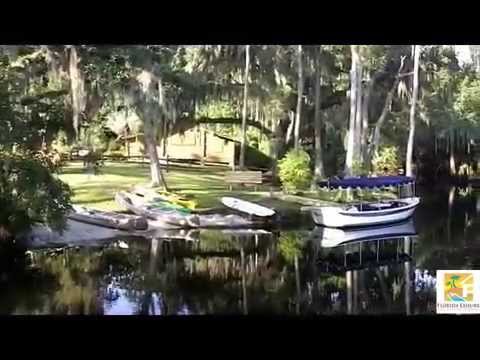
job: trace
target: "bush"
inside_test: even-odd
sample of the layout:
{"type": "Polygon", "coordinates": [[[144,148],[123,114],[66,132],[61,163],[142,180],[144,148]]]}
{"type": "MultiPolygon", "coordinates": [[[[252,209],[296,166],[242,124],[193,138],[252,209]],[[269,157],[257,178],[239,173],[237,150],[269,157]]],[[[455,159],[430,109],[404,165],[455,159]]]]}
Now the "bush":
{"type": "Polygon", "coordinates": [[[397,147],[393,146],[385,146],[378,151],[374,158],[372,162],[375,174],[396,174],[401,165],[399,158],[399,152],[397,147]]]}
{"type": "Polygon", "coordinates": [[[367,176],[368,174],[368,169],[366,165],[360,161],[357,161],[357,160],[353,162],[352,169],[352,173],[356,176],[367,176]]]}
{"type": "Polygon", "coordinates": [[[0,231],[4,233],[4,237],[14,236],[18,232],[25,230],[34,222],[42,222],[60,230],[65,223],[65,214],[70,210],[70,200],[71,192],[68,186],[53,176],[47,166],[40,160],[34,159],[29,155],[14,155],[0,152],[0,202],[1,206],[0,211],[0,231]]]}
{"type": "Polygon", "coordinates": [[[303,150],[290,150],[278,163],[279,175],[283,188],[285,192],[294,192],[308,188],[310,184],[312,176],[312,172],[310,168],[310,156],[303,150]]]}

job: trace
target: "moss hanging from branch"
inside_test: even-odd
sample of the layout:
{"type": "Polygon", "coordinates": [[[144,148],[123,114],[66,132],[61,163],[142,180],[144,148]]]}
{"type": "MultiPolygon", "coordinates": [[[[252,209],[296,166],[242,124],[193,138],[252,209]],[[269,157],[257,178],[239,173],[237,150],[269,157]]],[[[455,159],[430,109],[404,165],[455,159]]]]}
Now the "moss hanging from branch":
{"type": "Polygon", "coordinates": [[[73,126],[75,131],[78,138],[78,135],[81,118],[86,106],[86,102],[85,79],[84,75],[80,68],[80,57],[79,57],[75,46],[70,47],[69,66],[69,72],[71,89],[72,101],[72,106],[73,126]]]}

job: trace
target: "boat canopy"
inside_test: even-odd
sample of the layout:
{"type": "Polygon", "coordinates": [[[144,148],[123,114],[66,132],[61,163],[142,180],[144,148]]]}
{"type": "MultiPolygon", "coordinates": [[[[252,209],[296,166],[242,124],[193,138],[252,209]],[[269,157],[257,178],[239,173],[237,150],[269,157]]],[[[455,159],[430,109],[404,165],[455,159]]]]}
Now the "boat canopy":
{"type": "Polygon", "coordinates": [[[327,181],[318,182],[320,187],[337,188],[380,188],[385,187],[407,185],[415,183],[415,178],[406,176],[380,176],[376,177],[356,177],[340,179],[331,179],[327,181]]]}

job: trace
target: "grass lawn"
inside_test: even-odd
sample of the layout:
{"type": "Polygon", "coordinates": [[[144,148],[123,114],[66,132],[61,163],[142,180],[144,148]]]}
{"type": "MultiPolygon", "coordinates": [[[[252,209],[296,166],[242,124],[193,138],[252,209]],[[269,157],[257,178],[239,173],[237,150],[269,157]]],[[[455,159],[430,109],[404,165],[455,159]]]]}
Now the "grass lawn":
{"type": "MultiPolygon", "coordinates": [[[[73,203],[85,206],[108,210],[121,210],[114,201],[114,194],[121,190],[127,190],[134,185],[146,184],[150,181],[148,164],[143,164],[115,162],[106,162],[99,175],[89,175],[85,173],[81,162],[72,162],[63,168],[59,177],[71,187],[74,192],[73,203]]],[[[261,188],[256,192],[245,189],[240,189],[230,192],[224,181],[224,172],[229,169],[218,167],[199,168],[177,167],[172,167],[168,173],[164,173],[168,185],[171,191],[192,196],[198,203],[198,208],[205,208],[221,206],[219,199],[223,196],[236,196],[244,199],[257,201],[268,196],[268,188],[261,188]]]]}
{"type": "MultiPolygon", "coordinates": [[[[289,198],[283,200],[271,198],[269,186],[260,187],[256,192],[251,188],[235,187],[231,193],[224,181],[224,173],[230,170],[224,167],[196,167],[172,166],[168,172],[164,172],[168,186],[172,192],[191,196],[198,204],[198,208],[208,208],[222,206],[219,199],[223,196],[233,196],[257,202],[281,211],[297,211],[302,205],[289,198]]],[[[99,175],[90,175],[86,174],[81,162],[72,162],[63,168],[59,177],[71,187],[74,192],[73,203],[90,207],[107,210],[122,210],[114,201],[115,193],[122,190],[128,190],[134,185],[148,184],[150,180],[149,165],[145,164],[118,162],[106,162],[99,175]]],[[[306,192],[302,195],[308,198],[317,200],[321,203],[328,204],[344,202],[345,192],[322,190],[318,192],[306,192]]],[[[389,192],[378,192],[364,191],[361,196],[355,197],[369,200],[380,197],[393,197],[389,192]]]]}

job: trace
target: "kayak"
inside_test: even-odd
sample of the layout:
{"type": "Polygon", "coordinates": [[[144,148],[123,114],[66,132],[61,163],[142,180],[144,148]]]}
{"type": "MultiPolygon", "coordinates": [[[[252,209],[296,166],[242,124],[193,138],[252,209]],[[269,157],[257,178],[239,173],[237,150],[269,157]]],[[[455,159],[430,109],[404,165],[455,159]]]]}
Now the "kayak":
{"type": "Polygon", "coordinates": [[[276,212],[272,209],[241,199],[230,197],[222,197],[221,202],[226,206],[232,209],[249,214],[249,215],[253,215],[261,217],[272,217],[276,212]]]}
{"type": "Polygon", "coordinates": [[[74,211],[67,215],[67,218],[81,222],[115,229],[131,231],[136,230],[146,230],[148,227],[148,223],[144,217],[118,213],[85,208],[81,206],[72,205],[74,211]]]}
{"type": "Polygon", "coordinates": [[[188,213],[195,209],[197,205],[196,201],[189,199],[185,198],[178,194],[166,192],[160,192],[140,186],[135,186],[132,192],[136,195],[145,197],[149,200],[156,202],[166,202],[172,204],[175,208],[184,212],[188,213]]]}
{"type": "Polygon", "coordinates": [[[250,219],[234,214],[225,215],[221,214],[190,214],[179,211],[165,204],[155,203],[151,203],[145,198],[132,193],[121,191],[115,195],[115,199],[118,204],[128,210],[138,215],[145,216],[151,229],[158,229],[198,228],[241,228],[264,225],[264,222],[250,219]]]}
{"type": "Polygon", "coordinates": [[[147,200],[147,198],[131,193],[120,191],[115,196],[115,201],[124,208],[136,214],[147,218],[150,225],[155,228],[169,228],[173,229],[177,228],[198,227],[195,221],[195,215],[189,215],[179,211],[167,203],[153,203],[147,200]]]}

